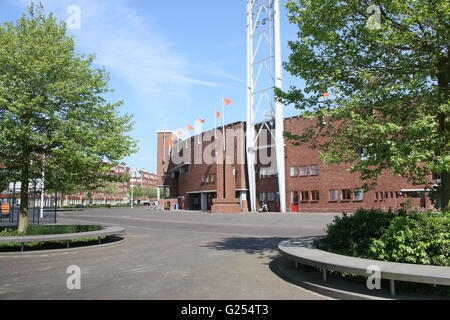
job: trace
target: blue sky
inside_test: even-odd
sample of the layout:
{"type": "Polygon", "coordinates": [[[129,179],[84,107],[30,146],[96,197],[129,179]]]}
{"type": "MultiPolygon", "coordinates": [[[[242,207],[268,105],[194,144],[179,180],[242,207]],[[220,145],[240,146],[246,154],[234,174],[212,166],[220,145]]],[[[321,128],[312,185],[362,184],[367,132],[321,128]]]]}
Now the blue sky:
{"type": "MultiPolygon", "coordinates": [[[[125,100],[121,111],[134,115],[135,127],[131,134],[139,143],[139,152],[124,160],[129,166],[156,171],[156,131],[161,130],[176,130],[192,123],[200,117],[207,119],[203,129],[210,129],[214,124],[214,107],[220,107],[222,93],[234,103],[226,110],[226,122],[245,120],[246,112],[246,0],[220,0],[176,0],[168,1],[146,0],[42,0],[47,12],[54,12],[59,19],[68,20],[67,7],[77,5],[81,11],[81,29],[69,31],[75,38],[78,52],[87,54],[96,53],[98,65],[105,66],[111,77],[111,88],[116,89],[110,101],[125,100]]],[[[31,0],[1,0],[0,5],[0,22],[15,21],[26,9],[31,0]]],[[[282,47],[285,62],[289,53],[287,41],[296,37],[296,27],[288,23],[283,6],[282,23],[282,47]]],[[[294,79],[285,73],[284,87],[301,84],[300,79],[294,79]]],[[[298,113],[291,107],[286,107],[285,116],[291,116],[298,113]]]]}

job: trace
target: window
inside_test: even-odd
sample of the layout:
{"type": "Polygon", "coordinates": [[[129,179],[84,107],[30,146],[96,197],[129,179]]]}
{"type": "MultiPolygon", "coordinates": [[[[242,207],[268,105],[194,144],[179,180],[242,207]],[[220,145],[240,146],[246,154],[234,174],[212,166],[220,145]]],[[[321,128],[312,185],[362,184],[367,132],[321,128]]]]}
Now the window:
{"type": "Polygon", "coordinates": [[[375,200],[378,201],[379,199],[379,193],[377,192],[375,192],[375,200]]]}
{"type": "Polygon", "coordinates": [[[365,148],[361,148],[359,151],[360,156],[360,160],[364,161],[367,160],[368,160],[368,151],[367,147],[363,147],[365,148]]]}
{"type": "Polygon", "coordinates": [[[320,199],[320,192],[317,190],[313,190],[315,191],[311,191],[311,200],[314,201],[319,201],[320,199]]]}
{"type": "Polygon", "coordinates": [[[305,202],[308,201],[309,201],[309,192],[307,191],[302,191],[301,194],[301,201],[305,202]]]}
{"type": "Polygon", "coordinates": [[[347,201],[351,200],[351,193],[352,193],[350,189],[343,189],[342,192],[342,200],[347,201]]]}
{"type": "Polygon", "coordinates": [[[354,192],[354,200],[357,201],[363,201],[364,199],[364,191],[361,189],[356,189],[354,192]]]}
{"type": "Polygon", "coordinates": [[[441,184],[442,180],[441,176],[438,174],[433,172],[432,175],[432,182],[435,184],[441,184]]]}
{"type": "Polygon", "coordinates": [[[266,178],[266,170],[264,169],[260,169],[260,179],[262,179],[266,178]]]}
{"type": "Polygon", "coordinates": [[[300,169],[299,170],[300,176],[307,176],[308,174],[308,166],[302,166],[298,168],[300,169]]]}
{"type": "Polygon", "coordinates": [[[270,202],[274,202],[276,198],[276,194],[274,193],[268,193],[268,201],[270,202]]]}
{"type": "Polygon", "coordinates": [[[262,202],[262,203],[266,201],[266,193],[260,193],[260,202],[262,202]]]}
{"type": "Polygon", "coordinates": [[[210,175],[210,179],[211,183],[215,183],[216,181],[216,174],[214,173],[210,175]]]}
{"type": "Polygon", "coordinates": [[[315,176],[319,175],[319,169],[318,165],[311,165],[310,168],[310,174],[311,176],[315,176]]]}
{"type": "Polygon", "coordinates": [[[293,177],[297,177],[299,172],[298,171],[298,167],[291,167],[290,170],[290,176],[293,177]]]}
{"type": "Polygon", "coordinates": [[[339,190],[330,190],[330,201],[338,201],[339,199],[339,190]]]}
{"type": "Polygon", "coordinates": [[[294,206],[298,206],[299,200],[298,193],[299,192],[295,191],[291,193],[291,199],[292,203],[294,206]]]}

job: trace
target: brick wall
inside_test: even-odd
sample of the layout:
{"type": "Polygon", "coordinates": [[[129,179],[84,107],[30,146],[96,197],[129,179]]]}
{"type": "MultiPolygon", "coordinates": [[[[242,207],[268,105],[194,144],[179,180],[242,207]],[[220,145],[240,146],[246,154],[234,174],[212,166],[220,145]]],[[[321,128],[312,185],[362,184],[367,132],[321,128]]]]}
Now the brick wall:
{"type": "MultiPolygon", "coordinates": [[[[320,161],[318,151],[310,149],[307,145],[297,146],[286,140],[285,145],[286,163],[286,201],[288,211],[315,212],[351,212],[360,207],[373,208],[399,208],[409,202],[416,207],[431,208],[431,203],[429,197],[407,199],[405,194],[399,193],[403,189],[420,189],[424,186],[414,186],[404,179],[394,176],[387,172],[379,178],[378,185],[374,190],[364,193],[362,199],[356,199],[353,192],[361,187],[364,183],[357,174],[352,174],[348,172],[349,165],[326,165],[320,161]],[[308,175],[291,177],[291,167],[303,167],[308,167],[308,175]],[[292,192],[298,192],[299,197],[298,206],[292,206],[292,192]],[[330,199],[330,190],[337,190],[338,198],[335,202],[330,199]],[[318,175],[311,175],[311,166],[318,166],[318,175]],[[343,199],[344,190],[351,190],[350,199],[343,199]],[[319,196],[318,201],[313,199],[312,191],[317,191],[319,196]],[[308,196],[307,200],[301,198],[302,192],[308,196]]],[[[199,203],[200,192],[217,191],[221,194],[223,189],[221,179],[223,167],[219,165],[186,163],[181,174],[173,162],[162,162],[164,151],[169,159],[169,145],[167,140],[164,148],[163,136],[168,133],[158,133],[158,180],[159,185],[165,184],[171,186],[171,197],[184,197],[184,204],[186,209],[194,209],[195,203],[199,203]],[[171,177],[167,177],[163,183],[162,176],[171,174],[171,170],[178,171],[171,177]],[[212,175],[216,178],[214,182],[204,180],[212,175]]],[[[257,207],[261,207],[262,202],[267,202],[270,212],[279,210],[278,182],[276,172],[267,172],[267,165],[256,164],[256,187],[257,207]]],[[[247,167],[243,164],[228,165],[225,176],[225,193],[229,197],[236,194],[236,190],[243,190],[248,189],[247,167]]],[[[285,120],[285,130],[298,135],[308,124],[306,120],[296,117],[285,120]]],[[[189,152],[194,160],[195,145],[198,141],[198,135],[188,140],[189,148],[186,149],[186,141],[181,143],[179,147],[185,152],[189,152]]],[[[245,128],[245,123],[241,122],[226,126],[228,128],[245,128]]],[[[201,153],[211,142],[203,142],[200,149],[201,153]]],[[[269,149],[267,155],[270,157],[274,150],[269,149]]],[[[239,147],[234,144],[235,156],[239,147]]],[[[244,203],[247,210],[248,204],[244,203]]]]}

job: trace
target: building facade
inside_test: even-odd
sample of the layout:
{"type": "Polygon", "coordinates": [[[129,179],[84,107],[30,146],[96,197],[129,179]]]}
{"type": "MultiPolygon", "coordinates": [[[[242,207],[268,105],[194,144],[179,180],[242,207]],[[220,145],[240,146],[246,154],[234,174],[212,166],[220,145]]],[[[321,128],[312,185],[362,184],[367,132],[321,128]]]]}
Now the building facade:
{"type": "MultiPolygon", "coordinates": [[[[223,158],[233,158],[232,161],[221,160],[210,163],[204,159],[198,161],[201,157],[212,153],[216,156],[222,153],[222,146],[212,148],[215,136],[223,134],[220,127],[180,141],[171,131],[158,132],[158,149],[157,153],[158,186],[163,187],[168,192],[160,197],[187,210],[199,210],[217,212],[249,212],[248,182],[245,155],[245,139],[238,140],[239,132],[245,135],[245,121],[226,125],[226,135],[235,134],[232,138],[228,137],[224,139],[227,151],[223,158]],[[244,156],[244,161],[239,161],[239,155],[244,156]],[[234,155],[229,157],[230,149],[234,155]]],[[[287,210],[291,212],[353,212],[360,207],[369,208],[398,209],[403,207],[428,209],[433,206],[424,186],[415,186],[403,178],[386,173],[379,177],[377,186],[373,190],[365,191],[361,188],[364,183],[357,174],[349,173],[349,164],[335,165],[324,164],[320,160],[318,151],[312,149],[307,145],[295,146],[289,141],[285,139],[286,196],[287,210]]],[[[256,181],[257,207],[261,208],[266,203],[270,211],[280,211],[277,172],[274,162],[275,152],[270,146],[270,132],[262,130],[259,139],[262,145],[269,145],[256,160],[256,181]]],[[[285,130],[294,134],[300,134],[307,125],[308,121],[299,117],[285,119],[285,130]]]]}

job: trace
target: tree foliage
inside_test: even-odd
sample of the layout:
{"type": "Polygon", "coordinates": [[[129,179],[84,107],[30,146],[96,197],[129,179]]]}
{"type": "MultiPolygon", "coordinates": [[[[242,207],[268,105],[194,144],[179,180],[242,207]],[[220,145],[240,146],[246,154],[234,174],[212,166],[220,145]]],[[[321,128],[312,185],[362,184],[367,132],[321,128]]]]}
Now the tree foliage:
{"type": "Polygon", "coordinates": [[[6,23],[0,27],[0,163],[4,165],[1,170],[1,176],[22,181],[20,230],[26,229],[28,198],[28,180],[39,179],[44,171],[49,183],[49,187],[62,192],[71,191],[81,187],[88,189],[101,185],[102,180],[114,177],[110,173],[112,167],[136,150],[136,144],[127,133],[132,129],[131,116],[119,114],[119,108],[124,102],[109,103],[105,96],[112,91],[108,85],[109,77],[104,68],[93,67],[95,55],[86,56],[76,53],[74,39],[67,35],[65,23],[57,21],[53,14],[45,15],[42,5],[36,6],[31,4],[28,11],[15,23],[6,23]]]}
{"type": "Polygon", "coordinates": [[[387,171],[406,178],[417,184],[429,183],[429,173],[434,172],[441,175],[442,184],[435,189],[444,207],[448,206],[450,198],[450,2],[446,0],[380,0],[372,1],[350,0],[300,0],[287,3],[290,22],[298,25],[298,39],[289,43],[292,52],[285,67],[291,74],[304,79],[304,87],[292,87],[286,92],[277,91],[279,99],[300,109],[302,117],[315,119],[314,124],[299,135],[287,133],[287,137],[296,143],[311,143],[312,147],[320,150],[323,160],[328,163],[352,163],[351,171],[360,173],[362,178],[367,181],[366,188],[373,184],[379,175],[387,171]],[[361,161],[361,150],[364,150],[365,158],[361,161]]]}

